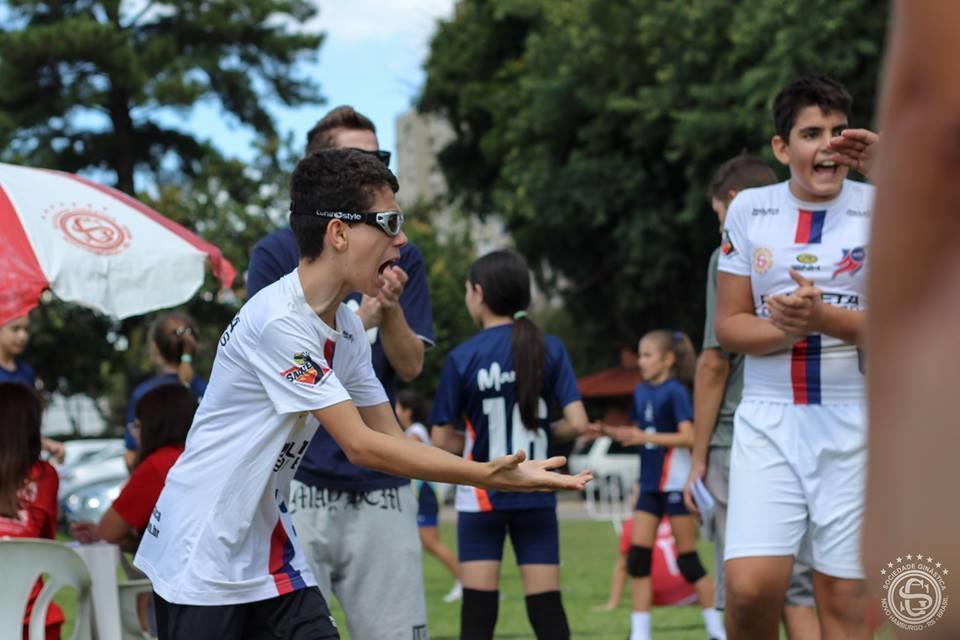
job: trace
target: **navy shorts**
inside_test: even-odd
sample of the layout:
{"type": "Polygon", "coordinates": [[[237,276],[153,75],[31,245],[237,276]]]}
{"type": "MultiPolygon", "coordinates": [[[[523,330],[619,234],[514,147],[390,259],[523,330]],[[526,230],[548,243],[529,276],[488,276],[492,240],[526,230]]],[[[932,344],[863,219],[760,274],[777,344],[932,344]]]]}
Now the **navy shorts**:
{"type": "Polygon", "coordinates": [[[635,511],[642,511],[659,517],[668,516],[690,515],[684,503],[682,491],[670,491],[668,492],[641,492],[638,496],[635,507],[635,511]]]}
{"type": "Polygon", "coordinates": [[[545,509],[511,510],[480,512],[459,512],[457,525],[458,533],[458,555],[460,562],[481,561],[502,561],[505,536],[509,533],[518,565],[533,564],[559,564],[559,545],[556,509],[552,507],[545,509]]]}
{"type": "Polygon", "coordinates": [[[431,484],[424,482],[418,482],[418,504],[417,521],[418,527],[425,528],[434,527],[438,527],[438,517],[439,507],[435,492],[431,484]]]}

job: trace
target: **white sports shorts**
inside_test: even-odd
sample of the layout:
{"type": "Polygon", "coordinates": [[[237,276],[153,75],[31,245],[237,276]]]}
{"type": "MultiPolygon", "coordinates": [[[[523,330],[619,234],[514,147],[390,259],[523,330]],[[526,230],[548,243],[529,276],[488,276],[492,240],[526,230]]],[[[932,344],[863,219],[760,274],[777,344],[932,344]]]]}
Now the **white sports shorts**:
{"type": "Polygon", "coordinates": [[[864,404],[828,405],[797,405],[743,400],[736,413],[730,473],[730,489],[726,536],[725,560],[744,557],[797,555],[804,535],[809,529],[809,558],[815,571],[837,578],[862,579],[861,542],[866,466],[866,413],[864,404]]]}

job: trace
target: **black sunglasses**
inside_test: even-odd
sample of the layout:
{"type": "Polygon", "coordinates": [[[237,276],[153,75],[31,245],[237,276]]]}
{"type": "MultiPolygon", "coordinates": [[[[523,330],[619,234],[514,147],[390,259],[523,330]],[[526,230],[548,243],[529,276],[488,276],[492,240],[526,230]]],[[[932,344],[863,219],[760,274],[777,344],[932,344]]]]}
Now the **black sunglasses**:
{"type": "Polygon", "coordinates": [[[391,158],[391,152],[386,150],[376,149],[378,150],[369,150],[357,148],[351,148],[354,150],[359,151],[366,154],[375,156],[379,160],[385,165],[388,166],[391,158]]]}
{"type": "Polygon", "coordinates": [[[312,215],[341,220],[349,224],[362,223],[379,228],[388,236],[395,237],[401,233],[404,221],[404,214],[399,211],[392,210],[379,212],[359,213],[336,211],[311,211],[312,215]]]}

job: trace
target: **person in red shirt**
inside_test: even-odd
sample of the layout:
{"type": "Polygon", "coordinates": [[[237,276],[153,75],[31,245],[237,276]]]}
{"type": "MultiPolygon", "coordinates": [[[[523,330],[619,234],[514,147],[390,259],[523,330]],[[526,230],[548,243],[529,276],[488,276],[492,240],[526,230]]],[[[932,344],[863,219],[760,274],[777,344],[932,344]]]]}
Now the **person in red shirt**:
{"type": "Polygon", "coordinates": [[[139,441],[137,456],[131,477],[119,495],[98,523],[76,523],[71,526],[71,532],[78,541],[85,543],[101,540],[115,544],[127,551],[135,551],[143,534],[149,531],[149,520],[165,482],[167,474],[183,451],[186,438],[198,405],[195,396],[188,387],[170,384],[157,387],[143,395],[136,405],[135,433],[139,441]]]}
{"type": "MultiPolygon", "coordinates": [[[[59,479],[56,471],[49,463],[40,460],[41,442],[40,431],[42,404],[35,391],[26,385],[15,383],[1,383],[0,388],[0,481],[0,537],[55,539],[59,479]]],[[[62,612],[54,603],[47,609],[46,624],[46,639],[60,638],[60,630],[64,620],[62,612]]],[[[23,639],[27,639],[27,630],[34,603],[43,586],[43,579],[38,579],[28,601],[24,622],[23,639]]]]}

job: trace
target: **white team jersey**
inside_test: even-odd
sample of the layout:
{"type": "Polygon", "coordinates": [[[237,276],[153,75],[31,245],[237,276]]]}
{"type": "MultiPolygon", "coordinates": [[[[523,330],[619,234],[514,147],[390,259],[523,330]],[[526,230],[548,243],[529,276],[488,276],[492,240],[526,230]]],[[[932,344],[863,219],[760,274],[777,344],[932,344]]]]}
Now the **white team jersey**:
{"type": "MultiPolygon", "coordinates": [[[[871,185],[845,180],[841,192],[834,201],[815,203],[801,202],[790,192],[788,182],[741,191],[731,203],[726,220],[726,235],[719,261],[719,271],[750,278],[756,314],[762,318],[769,315],[763,304],[769,296],[791,292],[798,287],[787,272],[790,267],[800,272],[822,290],[824,303],[848,309],[864,310],[868,243],[874,191],[871,185]]],[[[864,402],[864,364],[861,352],[856,346],[826,335],[811,334],[791,349],[764,356],[746,355],[743,399],[802,404],[833,404],[864,402]]]]}
{"type": "Polygon", "coordinates": [[[325,325],[306,303],[297,270],[256,294],[239,312],[221,337],[209,384],[189,432],[185,450],[169,473],[134,562],[150,577],[154,591],[170,603],[198,605],[231,605],[267,599],[317,584],[298,545],[286,505],[290,481],[319,423],[309,412],[352,399],[357,406],[372,406],[388,400],[372,369],[370,347],[358,316],[342,304],[336,314],[337,331],[325,325]]]}

